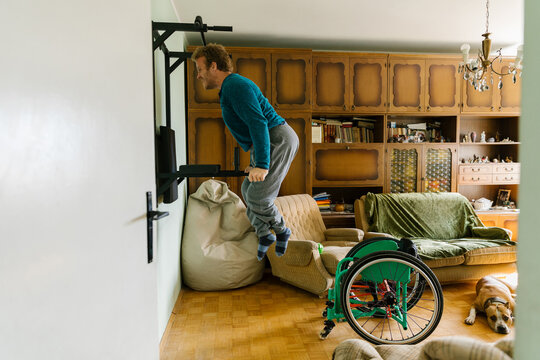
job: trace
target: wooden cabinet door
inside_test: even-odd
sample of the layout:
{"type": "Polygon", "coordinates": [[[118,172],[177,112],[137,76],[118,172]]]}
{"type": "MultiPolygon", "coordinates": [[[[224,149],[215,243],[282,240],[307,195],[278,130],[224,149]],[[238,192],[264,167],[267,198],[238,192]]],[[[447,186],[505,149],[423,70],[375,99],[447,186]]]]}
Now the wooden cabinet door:
{"type": "Polygon", "coordinates": [[[421,189],[425,192],[455,192],[457,187],[456,185],[457,169],[457,145],[441,144],[424,144],[422,166],[422,184],[421,189]]]}
{"type": "MultiPolygon", "coordinates": [[[[470,113],[479,112],[494,112],[495,108],[494,103],[494,94],[497,84],[494,77],[494,84],[492,85],[490,84],[489,90],[480,92],[473,87],[468,80],[466,81],[462,80],[463,97],[462,95],[463,103],[462,112],[470,113]]],[[[487,79],[491,79],[491,71],[490,71],[485,75],[487,79]]]]}
{"type": "Polygon", "coordinates": [[[232,56],[234,71],[239,74],[252,80],[260,89],[263,95],[269,99],[271,95],[271,56],[269,53],[255,52],[237,52],[233,51],[232,56]]]}
{"type": "Polygon", "coordinates": [[[349,76],[351,83],[350,99],[351,111],[356,113],[377,112],[385,112],[387,103],[387,56],[373,57],[375,56],[349,56],[349,76]]]}
{"type": "Polygon", "coordinates": [[[459,75],[457,71],[459,64],[459,60],[447,59],[428,59],[426,61],[426,89],[425,110],[428,112],[447,112],[458,113],[459,109],[461,89],[461,84],[459,75]]]}
{"type": "Polygon", "coordinates": [[[482,222],[484,226],[488,227],[492,227],[499,226],[499,216],[498,214],[494,214],[478,213],[477,215],[482,222]]]}
{"type": "MultiPolygon", "coordinates": [[[[502,76],[502,88],[498,89],[498,84],[501,77],[498,75],[494,74],[495,99],[494,104],[495,108],[500,112],[519,112],[521,104],[521,78],[517,73],[515,77],[516,83],[513,82],[513,74],[502,76]]],[[[508,72],[511,61],[506,60],[501,63],[497,61],[493,64],[497,72],[505,74],[508,72]]]]}
{"type": "Polygon", "coordinates": [[[287,175],[281,185],[279,196],[298,194],[311,194],[311,112],[280,112],[280,114],[295,131],[299,139],[299,147],[295,158],[292,163],[287,175]]]}
{"type": "Polygon", "coordinates": [[[312,91],[311,87],[312,81],[311,52],[307,53],[297,53],[292,52],[288,53],[276,53],[272,54],[272,104],[276,110],[311,110],[311,99],[312,91]]]}
{"type": "MultiPolygon", "coordinates": [[[[228,170],[229,166],[227,159],[227,151],[230,147],[230,134],[221,116],[221,111],[190,111],[188,114],[188,164],[219,164],[222,170],[228,170]]],[[[194,193],[202,183],[210,178],[189,178],[189,193],[194,193]]],[[[230,179],[224,178],[216,178],[216,180],[224,181],[230,183],[230,179]]]]}
{"type": "Polygon", "coordinates": [[[313,186],[382,186],[384,181],[383,176],[384,172],[383,168],[384,164],[383,144],[379,144],[373,143],[369,144],[351,143],[350,145],[336,144],[313,144],[313,186]]]}
{"type": "Polygon", "coordinates": [[[389,99],[390,103],[389,112],[420,112],[425,111],[424,103],[425,83],[425,60],[421,59],[397,58],[390,57],[390,64],[389,99]]]}
{"type": "Polygon", "coordinates": [[[313,110],[318,111],[350,111],[349,100],[349,66],[348,57],[344,56],[319,56],[313,55],[313,110]]]}
{"type": "Polygon", "coordinates": [[[511,214],[513,213],[478,213],[477,215],[485,226],[494,226],[504,228],[510,230],[512,234],[511,240],[516,241],[518,240],[518,220],[519,214],[517,213],[511,214]]]}
{"type": "Polygon", "coordinates": [[[420,186],[422,153],[423,148],[421,144],[387,144],[385,180],[384,192],[393,193],[421,192],[420,186]]]}
{"type": "Polygon", "coordinates": [[[201,81],[197,80],[197,70],[194,62],[190,60],[186,60],[187,64],[187,74],[188,96],[188,109],[220,109],[219,91],[218,89],[206,90],[201,81]]]}
{"type": "Polygon", "coordinates": [[[512,235],[511,240],[516,241],[518,240],[518,219],[519,215],[517,214],[501,214],[500,216],[499,214],[500,223],[500,227],[507,229],[511,231],[512,231],[512,235]]]}

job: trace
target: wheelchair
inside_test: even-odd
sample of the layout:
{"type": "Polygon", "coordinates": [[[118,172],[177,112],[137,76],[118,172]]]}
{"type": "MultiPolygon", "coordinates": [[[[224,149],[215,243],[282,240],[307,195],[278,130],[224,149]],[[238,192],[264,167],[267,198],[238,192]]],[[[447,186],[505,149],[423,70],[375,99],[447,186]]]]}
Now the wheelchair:
{"type": "Polygon", "coordinates": [[[335,325],[334,321],[341,322],[347,321],[354,331],[364,339],[374,344],[416,344],[428,337],[436,328],[442,316],[443,310],[443,298],[441,285],[431,270],[420,260],[415,246],[411,240],[380,237],[360,242],[348,252],[345,258],[338,263],[335,279],[334,288],[329,289],[326,307],[322,314],[326,319],[320,335],[320,339],[326,339],[335,325]]]}

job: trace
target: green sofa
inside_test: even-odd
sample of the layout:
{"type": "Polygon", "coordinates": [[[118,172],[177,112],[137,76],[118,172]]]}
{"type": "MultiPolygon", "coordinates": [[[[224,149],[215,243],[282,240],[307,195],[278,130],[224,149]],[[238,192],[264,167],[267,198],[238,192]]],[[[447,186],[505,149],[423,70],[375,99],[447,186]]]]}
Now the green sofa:
{"type": "Polygon", "coordinates": [[[495,227],[485,227],[477,216],[469,202],[465,197],[457,193],[424,193],[378,194],[369,193],[355,202],[355,210],[356,226],[364,231],[364,239],[380,236],[399,238],[411,238],[416,245],[421,258],[434,272],[442,283],[476,280],[488,274],[492,275],[515,272],[516,250],[515,242],[511,241],[511,231],[495,227]]]}

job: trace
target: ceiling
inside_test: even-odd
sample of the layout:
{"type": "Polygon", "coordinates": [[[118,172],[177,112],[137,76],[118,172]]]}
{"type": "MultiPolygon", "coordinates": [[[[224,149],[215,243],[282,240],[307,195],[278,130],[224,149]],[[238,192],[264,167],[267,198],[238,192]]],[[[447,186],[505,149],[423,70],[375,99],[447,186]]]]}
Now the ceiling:
{"type": "MultiPolygon", "coordinates": [[[[209,26],[233,26],[233,32],[218,32],[210,31],[205,35],[207,42],[214,42],[229,46],[304,48],[323,50],[398,52],[431,52],[458,53],[461,43],[470,43],[472,55],[479,48],[486,25],[486,0],[333,0],[171,0],[181,22],[192,23],[197,15],[202,16],[203,22],[209,26]]],[[[489,26],[493,49],[504,48],[504,54],[515,55],[515,47],[523,42],[523,0],[491,0],[489,7],[489,26]]],[[[200,34],[186,33],[187,41],[190,45],[202,45],[200,34]]]]}

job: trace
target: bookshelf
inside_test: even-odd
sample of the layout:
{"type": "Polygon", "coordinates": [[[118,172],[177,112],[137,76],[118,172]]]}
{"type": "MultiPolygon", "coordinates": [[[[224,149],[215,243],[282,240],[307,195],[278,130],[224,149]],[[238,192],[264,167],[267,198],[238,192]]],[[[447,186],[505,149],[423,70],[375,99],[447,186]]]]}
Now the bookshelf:
{"type": "MultiPolygon", "coordinates": [[[[511,200],[517,203],[519,190],[519,172],[498,172],[493,161],[489,165],[489,173],[479,184],[477,178],[463,178],[462,174],[471,159],[486,157],[490,159],[511,159],[517,168],[519,164],[520,79],[516,85],[506,81],[502,89],[481,93],[472,90],[456,72],[460,58],[439,54],[372,54],[348,52],[322,52],[303,49],[227,48],[233,55],[236,69],[256,82],[271,100],[273,106],[297,132],[300,140],[300,149],[282,187],[281,195],[300,193],[316,194],[325,191],[331,194],[333,200],[350,204],[366,192],[457,191],[471,199],[483,197],[495,200],[500,189],[511,189],[511,200]],[[472,132],[477,134],[477,142],[465,141],[472,132]],[[478,142],[483,131],[486,136],[486,143],[478,142]]],[[[221,124],[218,95],[202,88],[192,64],[187,65],[188,91],[188,150],[190,163],[221,163],[223,168],[232,166],[231,151],[235,143],[221,124]]],[[[239,194],[239,186],[231,182],[231,188],[239,194]]],[[[241,154],[242,167],[249,155],[241,154]]],[[[190,193],[197,187],[190,185],[190,193]]]]}

